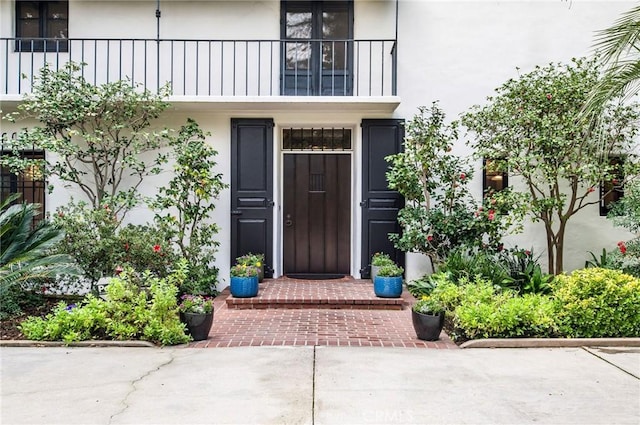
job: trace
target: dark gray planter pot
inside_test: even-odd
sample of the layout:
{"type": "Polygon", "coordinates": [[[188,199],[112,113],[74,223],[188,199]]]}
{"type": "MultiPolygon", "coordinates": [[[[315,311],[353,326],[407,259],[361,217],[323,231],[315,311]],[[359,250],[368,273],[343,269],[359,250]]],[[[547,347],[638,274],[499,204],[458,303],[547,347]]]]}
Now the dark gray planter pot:
{"type": "Polygon", "coordinates": [[[213,317],[213,312],[205,314],[201,313],[180,313],[181,319],[186,325],[188,331],[194,341],[207,340],[212,325],[213,317]]]}
{"type": "Polygon", "coordinates": [[[412,323],[417,336],[419,340],[434,341],[438,340],[444,325],[445,311],[437,314],[424,314],[416,312],[412,309],[412,323]]]}

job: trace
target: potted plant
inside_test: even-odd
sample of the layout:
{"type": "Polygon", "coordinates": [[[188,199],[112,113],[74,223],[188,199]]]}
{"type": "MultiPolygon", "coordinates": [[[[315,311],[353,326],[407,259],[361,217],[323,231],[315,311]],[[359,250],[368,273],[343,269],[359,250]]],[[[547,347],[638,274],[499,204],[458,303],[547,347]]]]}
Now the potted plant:
{"type": "Polygon", "coordinates": [[[438,340],[444,325],[445,313],[444,306],[439,302],[433,298],[428,296],[424,296],[414,304],[412,308],[412,323],[418,339],[429,341],[433,341],[438,340]]]}
{"type": "Polygon", "coordinates": [[[231,268],[230,273],[231,277],[230,282],[230,290],[232,295],[237,298],[242,298],[253,297],[257,295],[258,291],[259,271],[257,267],[239,264],[237,264],[231,268]]]}
{"type": "Polygon", "coordinates": [[[236,258],[236,264],[241,265],[248,266],[252,266],[258,268],[259,276],[259,282],[262,282],[264,278],[264,258],[265,260],[264,254],[257,254],[249,253],[242,256],[236,258]]]}
{"type": "Polygon", "coordinates": [[[213,299],[207,296],[186,294],[181,296],[181,301],[179,305],[180,318],[186,325],[189,333],[195,341],[207,339],[213,320],[213,299]]]}
{"type": "Polygon", "coordinates": [[[387,265],[393,265],[394,263],[388,254],[380,252],[376,252],[372,257],[371,268],[371,280],[374,281],[381,267],[387,265]]]}
{"type": "Polygon", "coordinates": [[[381,267],[374,280],[374,291],[376,296],[386,298],[396,298],[401,296],[403,280],[402,275],[405,269],[393,263],[381,267]]]}

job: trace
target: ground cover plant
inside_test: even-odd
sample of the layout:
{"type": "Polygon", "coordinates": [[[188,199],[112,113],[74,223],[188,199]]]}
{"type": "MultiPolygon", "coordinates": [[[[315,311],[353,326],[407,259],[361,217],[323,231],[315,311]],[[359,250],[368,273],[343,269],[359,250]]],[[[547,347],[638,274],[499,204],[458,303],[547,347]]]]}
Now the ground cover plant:
{"type": "Polygon", "coordinates": [[[111,339],[118,340],[141,339],[164,345],[184,343],[190,340],[185,333],[185,327],[179,320],[177,299],[178,287],[186,279],[187,263],[182,260],[175,271],[165,278],[157,278],[147,272],[140,275],[131,269],[124,270],[119,277],[112,278],[106,288],[106,299],[102,299],[90,294],[78,304],[59,303],[45,318],[31,317],[22,322],[21,329],[27,339],[38,340],[61,340],[67,342],[96,339],[111,339]]]}
{"type": "Polygon", "coordinates": [[[558,275],[552,284],[554,298],[557,304],[557,323],[562,334],[572,337],[640,337],[640,279],[616,270],[597,268],[588,268],[575,271],[569,275],[558,275]]]}
{"type": "Polygon", "coordinates": [[[618,271],[599,268],[587,268],[556,276],[550,284],[548,293],[520,293],[512,289],[498,286],[479,275],[472,277],[463,276],[459,281],[453,280],[450,273],[440,273],[426,295],[409,288],[415,296],[431,298],[433,303],[443,305],[447,314],[445,330],[458,343],[478,338],[538,337],[640,337],[640,279],[618,271]]]}

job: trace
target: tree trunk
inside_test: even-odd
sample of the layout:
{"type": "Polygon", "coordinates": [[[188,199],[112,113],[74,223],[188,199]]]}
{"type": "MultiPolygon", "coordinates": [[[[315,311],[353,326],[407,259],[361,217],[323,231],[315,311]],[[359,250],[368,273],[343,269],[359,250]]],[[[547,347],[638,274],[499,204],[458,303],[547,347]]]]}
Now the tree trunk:
{"type": "Polygon", "coordinates": [[[562,220],[558,231],[555,237],[555,269],[553,273],[554,275],[558,275],[563,273],[564,269],[563,262],[563,254],[564,240],[566,225],[566,221],[562,220]]]}
{"type": "Polygon", "coordinates": [[[544,221],[545,226],[547,247],[548,271],[548,273],[553,274],[555,267],[554,237],[553,230],[549,222],[544,221]]]}

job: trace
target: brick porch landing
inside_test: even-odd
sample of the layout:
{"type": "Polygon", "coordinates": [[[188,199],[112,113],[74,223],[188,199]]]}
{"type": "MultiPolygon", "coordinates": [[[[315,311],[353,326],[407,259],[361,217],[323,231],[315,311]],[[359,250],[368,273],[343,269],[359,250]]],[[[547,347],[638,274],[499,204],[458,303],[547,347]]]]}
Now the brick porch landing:
{"type": "Polygon", "coordinates": [[[356,280],[350,277],[339,279],[322,281],[310,280],[298,280],[285,277],[274,280],[265,280],[260,286],[258,297],[248,298],[236,298],[229,296],[226,300],[227,308],[244,309],[287,308],[295,309],[302,308],[356,309],[372,309],[399,310],[403,309],[403,305],[408,305],[412,300],[410,293],[406,300],[402,298],[380,298],[376,297],[370,280],[356,280]]]}
{"type": "Polygon", "coordinates": [[[371,281],[350,278],[322,281],[296,280],[281,278],[261,282],[258,297],[254,298],[254,307],[247,308],[247,302],[237,303],[226,288],[214,302],[214,322],[207,340],[190,343],[190,347],[287,346],[342,346],[415,347],[445,349],[457,349],[456,345],[443,333],[439,341],[429,342],[417,339],[411,323],[410,305],[415,301],[406,289],[401,298],[388,305],[383,304],[374,294],[371,281]]]}

